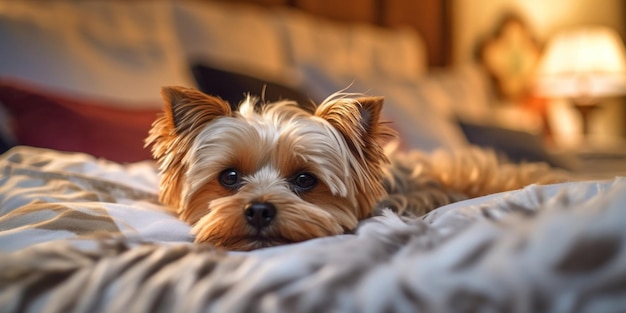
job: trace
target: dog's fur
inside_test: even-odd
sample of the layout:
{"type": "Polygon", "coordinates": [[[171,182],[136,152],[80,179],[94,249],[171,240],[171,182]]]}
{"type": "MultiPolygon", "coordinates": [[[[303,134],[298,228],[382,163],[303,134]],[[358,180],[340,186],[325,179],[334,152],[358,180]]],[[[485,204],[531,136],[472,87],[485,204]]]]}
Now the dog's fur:
{"type": "Polygon", "coordinates": [[[405,153],[384,151],[383,146],[395,133],[381,119],[382,97],[353,97],[343,94],[333,95],[312,110],[305,110],[295,102],[257,103],[257,99],[249,97],[236,108],[218,98],[204,94],[194,89],[179,87],[164,87],[162,93],[165,101],[164,112],[155,122],[146,141],[159,165],[160,175],[160,201],[173,209],[182,220],[192,225],[197,242],[208,242],[216,246],[236,250],[248,250],[340,234],[353,230],[359,222],[385,206],[407,215],[420,215],[438,206],[469,197],[518,188],[531,183],[545,183],[561,179],[545,166],[536,164],[516,165],[501,162],[493,152],[473,148],[458,154],[442,153],[431,158],[417,152],[405,153]]]}

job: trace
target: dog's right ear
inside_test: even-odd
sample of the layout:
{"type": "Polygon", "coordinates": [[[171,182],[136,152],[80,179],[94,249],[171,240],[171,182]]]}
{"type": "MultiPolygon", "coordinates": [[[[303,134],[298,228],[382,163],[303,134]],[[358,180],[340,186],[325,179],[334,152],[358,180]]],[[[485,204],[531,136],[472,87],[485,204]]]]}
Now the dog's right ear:
{"type": "Polygon", "coordinates": [[[170,131],[174,131],[178,135],[183,135],[189,132],[193,132],[193,128],[199,128],[209,122],[218,117],[225,116],[230,116],[232,112],[229,104],[220,98],[207,95],[193,88],[177,87],[163,87],[161,93],[164,99],[164,117],[169,123],[171,127],[170,131]]]}
{"type": "Polygon", "coordinates": [[[206,125],[217,118],[227,116],[233,116],[229,104],[220,98],[207,95],[195,89],[180,87],[163,87],[161,92],[164,99],[164,111],[154,122],[145,141],[145,147],[151,146],[152,155],[158,163],[161,174],[161,191],[159,198],[163,203],[175,207],[179,206],[182,181],[181,177],[185,172],[184,158],[186,154],[190,150],[194,140],[204,127],[206,125]]]}
{"type": "Polygon", "coordinates": [[[159,159],[177,147],[173,146],[183,143],[190,144],[204,126],[218,117],[231,116],[232,114],[229,104],[220,98],[207,95],[195,89],[175,86],[173,87],[163,87],[161,91],[164,101],[164,111],[153,123],[148,136],[145,141],[145,147],[152,146],[152,153],[155,159],[159,159]]]}

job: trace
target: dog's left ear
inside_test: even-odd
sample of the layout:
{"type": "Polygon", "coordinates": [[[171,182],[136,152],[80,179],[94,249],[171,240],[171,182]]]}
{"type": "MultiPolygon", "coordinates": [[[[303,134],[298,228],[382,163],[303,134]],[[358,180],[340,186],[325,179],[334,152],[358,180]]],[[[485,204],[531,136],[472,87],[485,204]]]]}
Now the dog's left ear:
{"type": "Polygon", "coordinates": [[[384,97],[362,97],[354,99],[339,99],[330,101],[321,105],[316,110],[315,115],[324,119],[342,134],[354,154],[368,158],[369,153],[379,154],[380,146],[383,141],[390,137],[394,137],[394,132],[381,119],[381,112],[384,100],[384,97]]]}

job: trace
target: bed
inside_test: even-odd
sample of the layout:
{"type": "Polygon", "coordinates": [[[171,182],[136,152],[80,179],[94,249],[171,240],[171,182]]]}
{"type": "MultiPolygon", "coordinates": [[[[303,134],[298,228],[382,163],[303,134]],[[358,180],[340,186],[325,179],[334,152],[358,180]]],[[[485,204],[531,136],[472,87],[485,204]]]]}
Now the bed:
{"type": "MultiPolygon", "coordinates": [[[[189,226],[180,221],[157,201],[157,170],[142,142],[162,103],[157,90],[163,85],[186,85],[237,100],[245,91],[264,92],[268,99],[285,97],[315,101],[347,86],[352,91],[386,96],[386,115],[400,133],[403,148],[421,150],[454,149],[472,144],[466,131],[488,112],[488,79],[475,65],[450,66],[450,1],[369,1],[356,7],[352,1],[246,1],[242,3],[203,1],[25,1],[0,3],[0,40],[7,49],[0,50],[0,112],[3,153],[0,157],[0,311],[5,312],[417,312],[622,312],[626,310],[626,179],[613,175],[586,177],[554,185],[539,185],[445,205],[422,216],[399,216],[389,210],[362,222],[354,233],[246,252],[227,251],[193,242],[189,226]]],[[[519,143],[499,150],[509,158],[563,165],[537,146],[535,136],[508,131],[503,143],[519,143]]]]}

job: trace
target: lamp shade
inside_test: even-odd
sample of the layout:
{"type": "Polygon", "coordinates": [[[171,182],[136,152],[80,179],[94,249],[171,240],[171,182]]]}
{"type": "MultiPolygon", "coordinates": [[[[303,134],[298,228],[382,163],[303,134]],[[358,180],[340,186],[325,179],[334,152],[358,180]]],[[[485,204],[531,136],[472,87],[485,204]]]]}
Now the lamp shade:
{"type": "Polygon", "coordinates": [[[626,94],[626,54],[623,42],[619,35],[612,28],[597,26],[571,29],[560,33],[551,40],[540,62],[537,73],[537,90],[539,94],[551,97],[560,97],[584,99],[590,99],[607,96],[626,94]]]}

